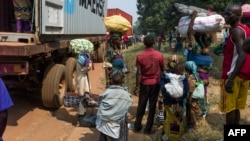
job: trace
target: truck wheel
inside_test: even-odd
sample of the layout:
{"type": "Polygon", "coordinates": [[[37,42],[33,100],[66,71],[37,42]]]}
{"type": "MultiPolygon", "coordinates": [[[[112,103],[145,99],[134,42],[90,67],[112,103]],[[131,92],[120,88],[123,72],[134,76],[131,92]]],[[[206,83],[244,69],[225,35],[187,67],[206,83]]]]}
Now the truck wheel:
{"type": "Polygon", "coordinates": [[[106,48],[106,44],[105,43],[101,43],[100,47],[98,48],[97,57],[97,61],[100,63],[104,61],[104,53],[106,48]]]}
{"type": "Polygon", "coordinates": [[[75,58],[71,57],[67,58],[67,59],[65,63],[66,67],[65,65],[66,68],[65,69],[66,80],[68,85],[68,90],[71,92],[75,92],[76,88],[76,79],[77,75],[76,70],[76,65],[77,63],[75,58]]]}
{"type": "Polygon", "coordinates": [[[67,88],[65,77],[65,66],[61,64],[54,64],[48,72],[46,76],[47,77],[44,77],[42,89],[42,97],[43,105],[48,108],[58,108],[62,106],[63,104],[63,97],[67,88]]]}

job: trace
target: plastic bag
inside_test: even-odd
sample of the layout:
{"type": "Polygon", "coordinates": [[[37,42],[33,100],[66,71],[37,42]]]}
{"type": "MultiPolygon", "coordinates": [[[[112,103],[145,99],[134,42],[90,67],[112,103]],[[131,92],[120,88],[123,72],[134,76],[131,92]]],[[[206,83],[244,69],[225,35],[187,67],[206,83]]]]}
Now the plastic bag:
{"type": "Polygon", "coordinates": [[[199,99],[203,99],[205,94],[204,85],[204,84],[200,82],[195,85],[197,85],[194,90],[192,94],[192,98],[199,99]]]}
{"type": "Polygon", "coordinates": [[[131,28],[132,27],[130,22],[125,18],[119,15],[112,15],[114,16],[104,17],[103,20],[105,25],[108,31],[119,32],[125,32],[131,28]]]}
{"type": "Polygon", "coordinates": [[[172,73],[168,73],[164,74],[170,79],[170,83],[166,83],[165,86],[166,90],[170,95],[171,96],[174,98],[179,98],[183,96],[183,80],[185,79],[185,75],[179,75],[172,73]]]}

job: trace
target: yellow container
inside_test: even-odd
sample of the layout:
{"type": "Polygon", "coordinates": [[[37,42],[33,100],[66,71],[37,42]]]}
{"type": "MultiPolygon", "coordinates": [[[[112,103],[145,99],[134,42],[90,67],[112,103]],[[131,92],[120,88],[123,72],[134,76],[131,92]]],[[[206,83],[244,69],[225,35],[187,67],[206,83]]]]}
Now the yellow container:
{"type": "Polygon", "coordinates": [[[169,106],[165,106],[165,110],[166,114],[165,112],[166,117],[163,124],[163,130],[165,135],[167,136],[168,140],[169,141],[178,141],[183,133],[184,131],[184,127],[181,121],[179,121],[179,119],[174,115],[174,111],[172,110],[171,109],[169,106]]]}

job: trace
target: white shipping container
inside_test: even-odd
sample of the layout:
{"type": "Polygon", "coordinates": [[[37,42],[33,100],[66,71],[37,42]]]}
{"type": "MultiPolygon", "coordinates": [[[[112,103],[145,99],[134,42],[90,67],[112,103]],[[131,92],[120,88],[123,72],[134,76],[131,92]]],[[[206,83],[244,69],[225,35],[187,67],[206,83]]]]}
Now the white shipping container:
{"type": "Polygon", "coordinates": [[[0,12],[6,12],[0,16],[0,20],[11,21],[8,23],[4,22],[0,22],[1,29],[6,29],[8,30],[0,30],[1,37],[7,37],[5,41],[17,42],[24,39],[28,42],[38,43],[50,41],[60,40],[64,39],[69,40],[77,38],[88,37],[105,36],[106,32],[106,28],[102,20],[102,18],[107,16],[107,0],[31,0],[32,4],[32,24],[33,28],[31,33],[16,33],[15,24],[15,17],[7,15],[14,15],[14,9],[11,0],[7,1],[0,1],[1,7],[0,12]],[[6,28],[6,25],[11,25],[11,28],[6,28]]]}
{"type": "Polygon", "coordinates": [[[41,12],[40,17],[36,17],[39,22],[41,29],[41,34],[68,34],[66,35],[75,34],[106,34],[106,29],[102,20],[107,14],[107,1],[103,0],[93,0],[89,1],[85,0],[40,0],[37,4],[41,9],[36,11],[41,12]]]}

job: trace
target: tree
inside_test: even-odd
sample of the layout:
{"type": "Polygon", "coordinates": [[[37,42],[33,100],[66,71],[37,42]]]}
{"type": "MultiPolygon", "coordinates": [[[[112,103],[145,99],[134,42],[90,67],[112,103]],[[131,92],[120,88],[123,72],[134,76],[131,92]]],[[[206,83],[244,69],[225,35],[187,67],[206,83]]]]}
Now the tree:
{"type": "Polygon", "coordinates": [[[196,6],[205,9],[209,9],[219,14],[223,14],[225,7],[230,4],[234,3],[239,4],[241,5],[246,3],[250,3],[250,0],[137,0],[137,14],[139,15],[138,20],[138,24],[136,28],[141,29],[136,31],[141,32],[141,34],[146,34],[148,29],[155,30],[157,34],[164,33],[168,31],[173,31],[178,24],[179,19],[183,16],[174,11],[173,7],[173,3],[183,3],[181,4],[196,6]]]}

